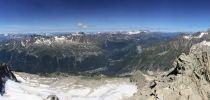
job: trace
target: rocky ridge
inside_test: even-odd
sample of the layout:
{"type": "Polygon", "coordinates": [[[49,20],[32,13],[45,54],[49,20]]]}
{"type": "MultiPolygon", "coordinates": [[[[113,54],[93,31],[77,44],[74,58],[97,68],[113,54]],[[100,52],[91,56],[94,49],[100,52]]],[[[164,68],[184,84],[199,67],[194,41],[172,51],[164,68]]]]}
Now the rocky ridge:
{"type": "MultiPolygon", "coordinates": [[[[210,42],[203,41],[203,42],[193,45],[190,50],[188,54],[183,53],[177,58],[176,59],[173,64],[173,68],[168,71],[161,74],[154,78],[152,81],[148,82],[142,87],[139,86],[139,90],[135,97],[133,98],[136,100],[184,100],[208,100],[210,97],[210,89],[209,91],[210,85],[210,55],[210,42]]],[[[144,79],[146,78],[145,76],[144,79]]]]}

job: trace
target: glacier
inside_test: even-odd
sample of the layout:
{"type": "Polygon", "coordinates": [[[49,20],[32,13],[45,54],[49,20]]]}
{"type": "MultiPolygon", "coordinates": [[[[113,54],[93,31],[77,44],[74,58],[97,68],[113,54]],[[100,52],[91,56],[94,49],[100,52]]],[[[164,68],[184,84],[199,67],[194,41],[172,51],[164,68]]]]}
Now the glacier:
{"type": "MultiPolygon", "coordinates": [[[[58,86],[54,87],[47,84],[43,84],[39,81],[41,80],[30,79],[28,76],[26,80],[20,76],[16,75],[18,80],[22,81],[19,83],[9,80],[6,82],[5,87],[6,93],[2,96],[0,96],[0,100],[47,100],[49,99],[45,99],[50,95],[55,95],[61,100],[122,100],[133,96],[133,94],[137,92],[137,86],[128,82],[109,82],[91,87],[78,84],[69,84],[69,82],[63,83],[64,84],[71,85],[70,87],[66,87],[65,89],[60,86],[58,86]]],[[[56,84],[54,83],[52,82],[52,84],[56,84]]]]}

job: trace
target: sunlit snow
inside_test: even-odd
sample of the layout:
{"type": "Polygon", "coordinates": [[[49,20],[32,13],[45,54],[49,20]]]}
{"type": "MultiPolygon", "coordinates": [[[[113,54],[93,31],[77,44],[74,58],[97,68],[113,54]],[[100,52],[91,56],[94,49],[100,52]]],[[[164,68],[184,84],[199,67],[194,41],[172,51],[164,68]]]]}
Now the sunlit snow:
{"type": "Polygon", "coordinates": [[[183,36],[184,39],[188,39],[189,40],[193,38],[201,38],[205,35],[209,33],[207,32],[202,32],[197,36],[187,35],[183,36]]]}
{"type": "Polygon", "coordinates": [[[61,100],[120,100],[125,98],[126,97],[131,97],[136,91],[137,93],[137,87],[133,84],[124,82],[120,83],[115,83],[103,84],[99,86],[94,87],[87,87],[80,85],[80,86],[75,84],[73,85],[65,91],[60,88],[61,89],[54,88],[44,84],[39,84],[37,80],[27,81],[29,80],[24,80],[23,78],[19,77],[18,78],[21,82],[22,83],[17,83],[13,81],[9,80],[6,83],[5,87],[6,93],[2,96],[0,96],[0,100],[43,100],[48,97],[46,96],[52,95],[56,95],[61,100]]]}

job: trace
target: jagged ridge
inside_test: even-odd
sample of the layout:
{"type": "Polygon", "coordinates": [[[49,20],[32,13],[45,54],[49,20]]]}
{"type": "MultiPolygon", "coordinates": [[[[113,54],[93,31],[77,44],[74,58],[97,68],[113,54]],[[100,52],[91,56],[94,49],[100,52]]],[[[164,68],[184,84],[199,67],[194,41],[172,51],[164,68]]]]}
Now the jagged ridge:
{"type": "Polygon", "coordinates": [[[140,87],[141,89],[139,92],[140,100],[151,99],[166,100],[170,99],[171,100],[208,100],[209,98],[210,93],[209,89],[210,85],[210,63],[209,53],[210,49],[210,42],[203,41],[203,42],[196,44],[192,46],[188,55],[184,53],[179,56],[174,62],[173,65],[175,67],[154,79],[150,84],[145,86],[144,88],[140,87]]]}

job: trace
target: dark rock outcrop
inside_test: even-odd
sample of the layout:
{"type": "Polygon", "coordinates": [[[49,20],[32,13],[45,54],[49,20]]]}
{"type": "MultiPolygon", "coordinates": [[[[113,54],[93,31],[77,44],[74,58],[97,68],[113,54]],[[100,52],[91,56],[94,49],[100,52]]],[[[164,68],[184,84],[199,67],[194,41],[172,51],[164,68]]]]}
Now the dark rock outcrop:
{"type": "Polygon", "coordinates": [[[48,100],[59,100],[59,98],[55,95],[50,95],[45,99],[48,100]]]}
{"type": "Polygon", "coordinates": [[[12,80],[17,82],[17,80],[15,76],[12,72],[9,66],[3,63],[4,64],[0,64],[0,94],[3,95],[5,91],[5,84],[8,79],[12,80]]]}

